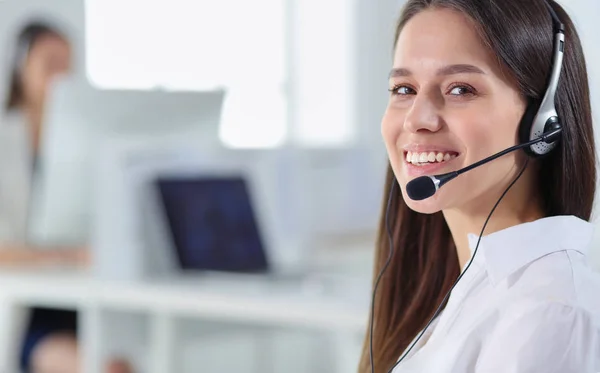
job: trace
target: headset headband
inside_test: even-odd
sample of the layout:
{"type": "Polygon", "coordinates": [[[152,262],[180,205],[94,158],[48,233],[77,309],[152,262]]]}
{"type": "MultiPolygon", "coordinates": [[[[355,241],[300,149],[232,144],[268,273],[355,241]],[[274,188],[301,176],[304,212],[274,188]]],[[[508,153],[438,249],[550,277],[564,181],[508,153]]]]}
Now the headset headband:
{"type": "MultiPolygon", "coordinates": [[[[549,2],[545,0],[544,2],[549,10],[553,21],[554,31],[554,46],[552,67],[551,73],[547,88],[543,98],[531,123],[530,127],[526,128],[527,132],[521,140],[524,142],[532,140],[541,136],[550,129],[561,125],[555,106],[555,99],[563,62],[565,38],[564,31],[564,26],[549,2]]],[[[547,154],[556,146],[557,142],[548,144],[543,142],[530,146],[527,150],[530,155],[539,156],[547,154]]]]}

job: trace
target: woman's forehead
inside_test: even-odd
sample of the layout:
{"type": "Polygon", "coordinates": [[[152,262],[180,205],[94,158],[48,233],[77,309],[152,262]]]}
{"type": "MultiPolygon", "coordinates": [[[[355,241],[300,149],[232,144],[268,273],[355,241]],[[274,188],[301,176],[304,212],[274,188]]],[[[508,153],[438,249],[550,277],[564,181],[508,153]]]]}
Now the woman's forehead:
{"type": "Polygon", "coordinates": [[[399,35],[394,55],[394,67],[408,67],[414,69],[438,69],[440,65],[463,64],[472,64],[490,72],[494,69],[496,59],[489,49],[482,40],[477,28],[471,19],[456,11],[444,8],[433,8],[420,12],[408,21],[399,35]]]}

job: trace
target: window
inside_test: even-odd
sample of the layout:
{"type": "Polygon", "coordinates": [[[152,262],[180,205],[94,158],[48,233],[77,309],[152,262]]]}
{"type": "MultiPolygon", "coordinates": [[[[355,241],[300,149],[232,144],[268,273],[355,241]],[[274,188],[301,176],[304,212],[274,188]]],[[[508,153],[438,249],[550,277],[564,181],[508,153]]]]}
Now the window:
{"type": "Polygon", "coordinates": [[[284,50],[284,4],[282,0],[259,0],[255,1],[235,0],[171,0],[167,1],[125,0],[86,0],[86,55],[88,78],[94,86],[110,89],[151,89],[155,88],[197,90],[224,87],[229,91],[225,104],[221,138],[228,146],[263,147],[276,146],[284,140],[286,129],[286,114],[284,50]]]}
{"type": "Polygon", "coordinates": [[[294,97],[293,126],[291,135],[295,143],[314,146],[341,146],[351,143],[355,138],[357,114],[355,100],[358,79],[355,66],[357,57],[355,50],[356,17],[354,11],[353,3],[346,0],[294,0],[293,5],[293,51],[294,81],[292,85],[294,97]]]}
{"type": "Polygon", "coordinates": [[[275,147],[287,141],[305,145],[340,145],[352,141],[354,135],[353,112],[355,106],[353,100],[352,9],[345,0],[330,0],[325,2],[314,0],[156,0],[86,0],[86,58],[88,78],[94,86],[110,89],[178,89],[195,90],[225,87],[228,91],[220,133],[223,143],[233,147],[275,147]]]}

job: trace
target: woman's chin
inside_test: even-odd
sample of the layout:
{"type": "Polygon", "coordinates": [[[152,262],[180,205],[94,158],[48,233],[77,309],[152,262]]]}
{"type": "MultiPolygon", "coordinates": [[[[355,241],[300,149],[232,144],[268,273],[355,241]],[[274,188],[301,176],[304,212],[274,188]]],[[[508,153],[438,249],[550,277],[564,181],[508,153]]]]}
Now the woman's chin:
{"type": "Polygon", "coordinates": [[[404,200],[408,207],[412,210],[419,213],[426,214],[433,214],[438,212],[442,210],[442,202],[440,198],[440,194],[437,194],[429,198],[423,200],[417,201],[410,199],[403,188],[402,192],[404,200]]]}
{"type": "Polygon", "coordinates": [[[423,201],[415,202],[411,201],[406,203],[411,210],[423,214],[434,214],[442,210],[437,204],[429,203],[423,201]]]}

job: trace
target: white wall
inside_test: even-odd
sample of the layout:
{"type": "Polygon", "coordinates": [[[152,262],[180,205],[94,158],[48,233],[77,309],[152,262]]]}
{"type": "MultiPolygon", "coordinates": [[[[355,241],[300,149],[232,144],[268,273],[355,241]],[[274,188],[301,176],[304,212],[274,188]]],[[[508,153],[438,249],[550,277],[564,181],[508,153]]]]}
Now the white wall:
{"type": "Polygon", "coordinates": [[[371,0],[357,0],[355,38],[356,36],[356,73],[354,77],[357,82],[355,113],[357,117],[359,138],[368,143],[382,147],[380,132],[380,122],[388,101],[388,73],[392,66],[393,54],[393,46],[396,22],[405,0],[379,0],[375,3],[371,0]]]}

